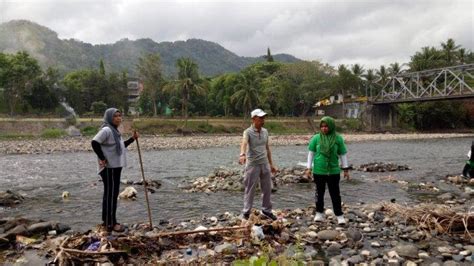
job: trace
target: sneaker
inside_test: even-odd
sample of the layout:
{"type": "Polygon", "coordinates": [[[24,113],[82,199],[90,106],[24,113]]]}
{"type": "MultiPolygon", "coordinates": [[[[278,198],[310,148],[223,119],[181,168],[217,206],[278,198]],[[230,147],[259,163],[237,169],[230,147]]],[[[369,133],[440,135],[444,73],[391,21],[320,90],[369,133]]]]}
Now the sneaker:
{"type": "Polygon", "coordinates": [[[341,216],[336,216],[337,220],[337,222],[339,225],[346,224],[346,221],[343,215],[339,215],[341,216]]]}
{"type": "Polygon", "coordinates": [[[272,220],[277,220],[277,217],[270,211],[271,212],[266,211],[262,211],[262,214],[266,217],[272,220]]]}
{"type": "Polygon", "coordinates": [[[316,214],[314,218],[315,223],[316,222],[320,222],[324,221],[325,217],[324,218],[324,213],[316,212],[316,214]]]}
{"type": "Polygon", "coordinates": [[[250,212],[245,212],[247,213],[243,213],[242,216],[243,219],[248,220],[250,216],[250,212]]]}

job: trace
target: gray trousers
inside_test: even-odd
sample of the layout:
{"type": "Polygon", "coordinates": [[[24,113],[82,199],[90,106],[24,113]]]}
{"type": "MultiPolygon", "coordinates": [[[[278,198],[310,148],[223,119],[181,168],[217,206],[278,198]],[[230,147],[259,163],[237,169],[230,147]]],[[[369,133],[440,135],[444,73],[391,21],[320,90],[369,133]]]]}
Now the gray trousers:
{"type": "Polygon", "coordinates": [[[254,166],[246,166],[244,176],[244,204],[243,213],[248,213],[252,209],[256,186],[257,186],[257,181],[260,180],[260,186],[263,195],[262,200],[262,209],[265,211],[271,212],[272,208],[271,197],[272,183],[270,165],[267,163],[254,166]]]}

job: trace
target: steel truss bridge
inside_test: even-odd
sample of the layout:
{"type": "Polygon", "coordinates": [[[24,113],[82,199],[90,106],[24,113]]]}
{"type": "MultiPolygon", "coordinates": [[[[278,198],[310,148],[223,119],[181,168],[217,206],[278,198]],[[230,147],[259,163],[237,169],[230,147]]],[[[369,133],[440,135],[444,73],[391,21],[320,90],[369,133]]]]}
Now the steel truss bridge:
{"type": "Polygon", "coordinates": [[[466,64],[462,65],[429,70],[399,74],[391,77],[383,87],[379,94],[371,100],[372,104],[385,104],[424,101],[444,100],[453,99],[474,98],[474,64],[466,64]]]}

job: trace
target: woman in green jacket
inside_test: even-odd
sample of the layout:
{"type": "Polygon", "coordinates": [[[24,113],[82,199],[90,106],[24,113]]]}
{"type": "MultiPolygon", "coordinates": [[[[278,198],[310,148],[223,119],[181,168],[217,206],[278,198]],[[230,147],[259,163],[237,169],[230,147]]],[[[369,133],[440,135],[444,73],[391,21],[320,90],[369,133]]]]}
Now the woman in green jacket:
{"type": "Polygon", "coordinates": [[[348,179],[350,178],[348,170],[347,154],[347,150],[342,136],[336,133],[334,119],[328,116],[321,118],[320,126],[321,132],[313,136],[309,143],[308,150],[309,148],[307,167],[305,174],[310,177],[312,171],[314,181],[316,185],[315,200],[316,198],[316,213],[314,221],[319,222],[324,221],[324,198],[326,183],[331,197],[334,213],[336,215],[338,224],[345,224],[345,220],[343,214],[341,204],[341,199],[339,185],[341,168],[339,166],[339,159],[341,160],[342,168],[344,171],[344,177],[348,179]]]}

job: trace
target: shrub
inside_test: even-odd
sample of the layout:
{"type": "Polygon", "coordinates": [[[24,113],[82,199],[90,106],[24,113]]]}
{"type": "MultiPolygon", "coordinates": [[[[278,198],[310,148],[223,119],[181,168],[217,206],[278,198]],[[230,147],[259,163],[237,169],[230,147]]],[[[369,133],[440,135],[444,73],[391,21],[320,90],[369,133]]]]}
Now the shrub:
{"type": "Polygon", "coordinates": [[[98,102],[93,102],[91,105],[91,111],[95,114],[103,114],[107,108],[107,104],[102,101],[96,101],[98,102]]]}
{"type": "Polygon", "coordinates": [[[41,137],[46,138],[58,138],[66,135],[66,133],[63,129],[53,128],[49,128],[42,131],[44,132],[41,133],[41,137]]]}
{"type": "Polygon", "coordinates": [[[363,130],[363,125],[360,119],[350,118],[349,119],[345,119],[342,124],[343,124],[343,128],[349,131],[359,131],[363,130]]]}
{"type": "Polygon", "coordinates": [[[93,136],[97,134],[98,130],[99,129],[95,126],[87,126],[81,129],[81,134],[84,136],[93,136]]]}

